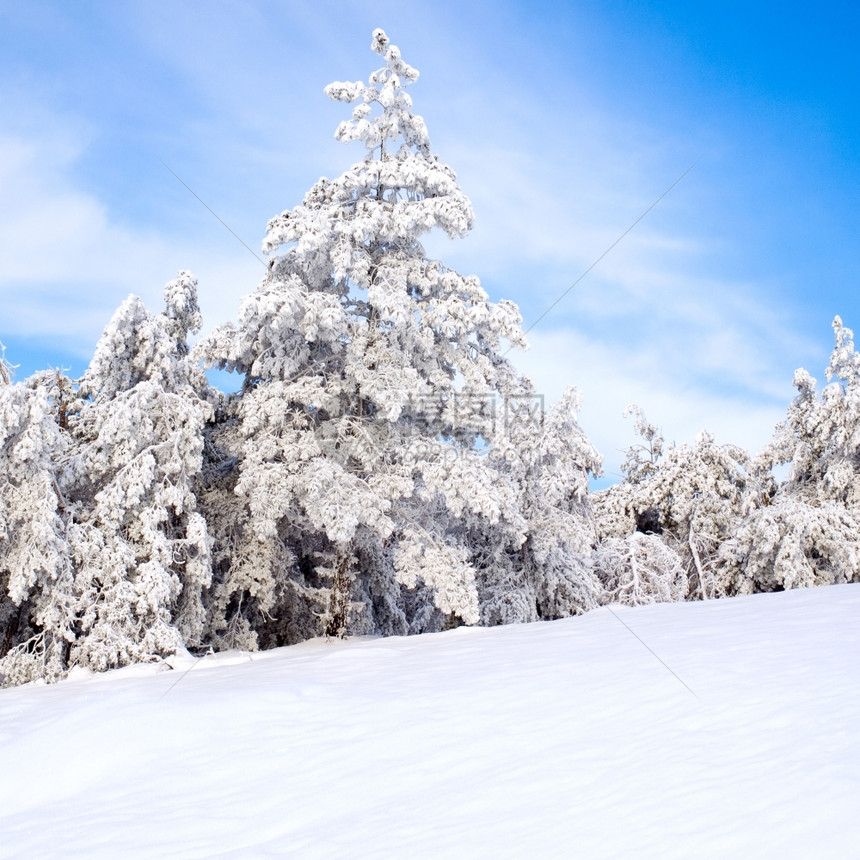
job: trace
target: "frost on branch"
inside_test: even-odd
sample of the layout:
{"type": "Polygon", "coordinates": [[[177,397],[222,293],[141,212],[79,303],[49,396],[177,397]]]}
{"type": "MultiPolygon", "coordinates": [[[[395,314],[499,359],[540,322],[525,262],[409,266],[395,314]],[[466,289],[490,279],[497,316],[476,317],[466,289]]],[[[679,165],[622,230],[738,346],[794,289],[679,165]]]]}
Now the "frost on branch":
{"type": "MultiPolygon", "coordinates": [[[[628,475],[623,483],[595,495],[595,508],[603,541],[598,549],[598,564],[610,592],[616,589],[612,565],[619,560],[617,539],[638,540],[634,531],[643,531],[643,514],[651,512],[660,540],[681,559],[682,568],[689,581],[689,596],[702,598],[860,581],[860,363],[851,333],[837,316],[834,322],[835,345],[826,374],[828,382],[819,396],[814,379],[802,368],[794,374],[797,395],[769,445],[754,460],[734,446],[717,446],[710,434],[701,434],[694,446],[672,446],[657,463],[644,446],[634,449],[627,459],[628,475]],[[778,485],[772,469],[787,464],[788,478],[778,485]]],[[[649,443],[650,427],[638,411],[640,433],[649,443]]]]}
{"type": "Polygon", "coordinates": [[[602,603],[621,603],[627,605],[640,605],[658,602],[675,602],[685,600],[688,588],[688,580],[681,557],[657,535],[636,532],[623,538],[615,537],[605,539],[596,547],[594,562],[603,585],[602,603]]]}

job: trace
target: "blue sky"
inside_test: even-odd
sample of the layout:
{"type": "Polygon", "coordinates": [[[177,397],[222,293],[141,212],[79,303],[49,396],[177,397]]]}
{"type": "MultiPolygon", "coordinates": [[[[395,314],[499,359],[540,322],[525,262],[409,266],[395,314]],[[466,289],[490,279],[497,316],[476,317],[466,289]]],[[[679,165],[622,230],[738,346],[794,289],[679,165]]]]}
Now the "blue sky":
{"type": "Polygon", "coordinates": [[[532,350],[514,359],[551,400],[572,382],[584,391],[583,424],[614,473],[632,434],[620,411],[637,401],[672,441],[691,441],[700,428],[755,450],[766,441],[792,395],[792,371],[801,365],[820,378],[831,346],[830,323],[835,313],[860,330],[857,269],[860,256],[860,12],[850,4],[613,2],[327,2],[0,2],[0,336],[20,379],[37,369],[58,364],[82,373],[103,325],[130,291],[158,310],[162,287],[182,267],[198,275],[207,329],[235,317],[239,302],[259,281],[263,268],[164,167],[167,163],[250,247],[258,248],[268,218],[295,205],[319,175],[336,175],[363,154],[332,139],[345,108],[321,94],[332,79],[364,79],[378,63],[369,48],[371,30],[380,25],[422,74],[411,92],[439,157],[454,168],[477,213],[476,228],[466,240],[431,239],[427,247],[448,264],[479,276],[492,297],[516,300],[528,327],[692,163],[693,171],[529,334],[532,350]]]}

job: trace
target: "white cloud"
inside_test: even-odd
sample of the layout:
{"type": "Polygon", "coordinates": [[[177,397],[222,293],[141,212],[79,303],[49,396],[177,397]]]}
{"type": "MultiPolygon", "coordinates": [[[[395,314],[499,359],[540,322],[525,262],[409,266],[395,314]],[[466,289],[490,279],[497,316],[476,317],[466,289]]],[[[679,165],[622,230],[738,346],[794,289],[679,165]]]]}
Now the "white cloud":
{"type": "Polygon", "coordinates": [[[621,349],[569,329],[556,329],[531,334],[532,347],[528,352],[511,356],[517,366],[532,378],[549,403],[558,398],[568,385],[575,384],[583,393],[582,427],[605,457],[605,472],[609,477],[618,478],[623,453],[634,440],[631,423],[622,417],[623,410],[632,402],[641,406],[650,420],[662,429],[667,441],[679,443],[692,442],[699,431],[705,429],[715,433],[718,442],[737,444],[754,453],[768,441],[776,424],[783,418],[791,393],[790,379],[786,381],[784,401],[733,393],[722,393],[709,387],[692,384],[684,368],[672,365],[658,347],[621,349]]]}
{"type": "MultiPolygon", "coordinates": [[[[772,284],[724,277],[712,262],[738,253],[725,237],[697,235],[687,224],[687,212],[699,189],[681,185],[629,234],[538,323],[528,336],[533,349],[512,359],[551,401],[575,383],[584,392],[583,426],[606,458],[607,473],[616,475],[625,450],[633,440],[632,429],[621,413],[631,401],[641,405],[670,441],[691,442],[702,428],[716,433],[718,441],[742,445],[754,452],[767,442],[793,394],[791,383],[794,367],[820,355],[820,347],[799,334],[789,309],[772,302],[772,284]]],[[[654,170],[667,173],[666,158],[639,161],[614,140],[608,125],[606,141],[589,141],[586,158],[570,147],[571,172],[560,179],[544,162],[545,153],[526,153],[483,144],[459,153],[467,167],[459,175],[475,206],[478,222],[475,235],[458,244],[430,241],[431,251],[459,268],[477,272],[494,298],[513,297],[520,303],[527,327],[539,318],[656,198],[654,170]],[[624,178],[612,193],[613,167],[619,159],[626,163],[624,178]],[[577,203],[568,196],[575,186],[577,203]]],[[[628,127],[628,144],[635,149],[637,137],[628,127]]]]}
{"type": "Polygon", "coordinates": [[[141,296],[154,311],[160,307],[163,286],[181,267],[193,270],[200,280],[201,302],[208,325],[222,322],[236,315],[239,298],[255,287],[264,269],[212,218],[209,243],[164,235],[153,229],[142,230],[120,222],[97,197],[75,185],[74,166],[85,144],[57,124],[35,138],[0,134],[0,198],[6,203],[0,210],[0,336],[48,338],[55,335],[90,347],[117,306],[131,291],[141,296]]]}

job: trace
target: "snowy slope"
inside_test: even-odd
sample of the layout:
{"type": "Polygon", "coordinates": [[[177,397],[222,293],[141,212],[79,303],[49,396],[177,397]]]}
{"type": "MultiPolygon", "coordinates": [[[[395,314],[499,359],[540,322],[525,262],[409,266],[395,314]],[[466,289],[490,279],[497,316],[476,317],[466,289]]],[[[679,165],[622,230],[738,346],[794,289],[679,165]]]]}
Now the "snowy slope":
{"type": "Polygon", "coordinates": [[[860,584],[710,602],[604,609],[565,621],[489,629],[464,628],[415,638],[311,643],[262,654],[211,655],[188,668],[138,667],[46,686],[0,690],[0,857],[549,857],[859,857],[860,838],[860,584]]]}

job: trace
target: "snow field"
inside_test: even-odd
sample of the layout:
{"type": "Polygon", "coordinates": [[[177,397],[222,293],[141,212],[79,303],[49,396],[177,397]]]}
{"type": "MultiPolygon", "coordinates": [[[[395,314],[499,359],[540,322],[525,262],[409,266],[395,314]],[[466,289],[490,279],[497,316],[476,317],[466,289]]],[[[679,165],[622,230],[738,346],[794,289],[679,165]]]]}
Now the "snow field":
{"type": "Polygon", "coordinates": [[[860,732],[860,585],[846,585],[708,602],[605,608],[567,620],[486,629],[466,628],[418,637],[310,642],[277,651],[176,659],[175,666],[135,666],[101,675],[76,674],[65,683],[0,690],[0,754],[5,778],[0,785],[0,856],[5,857],[724,857],[860,857],[860,732]]]}

